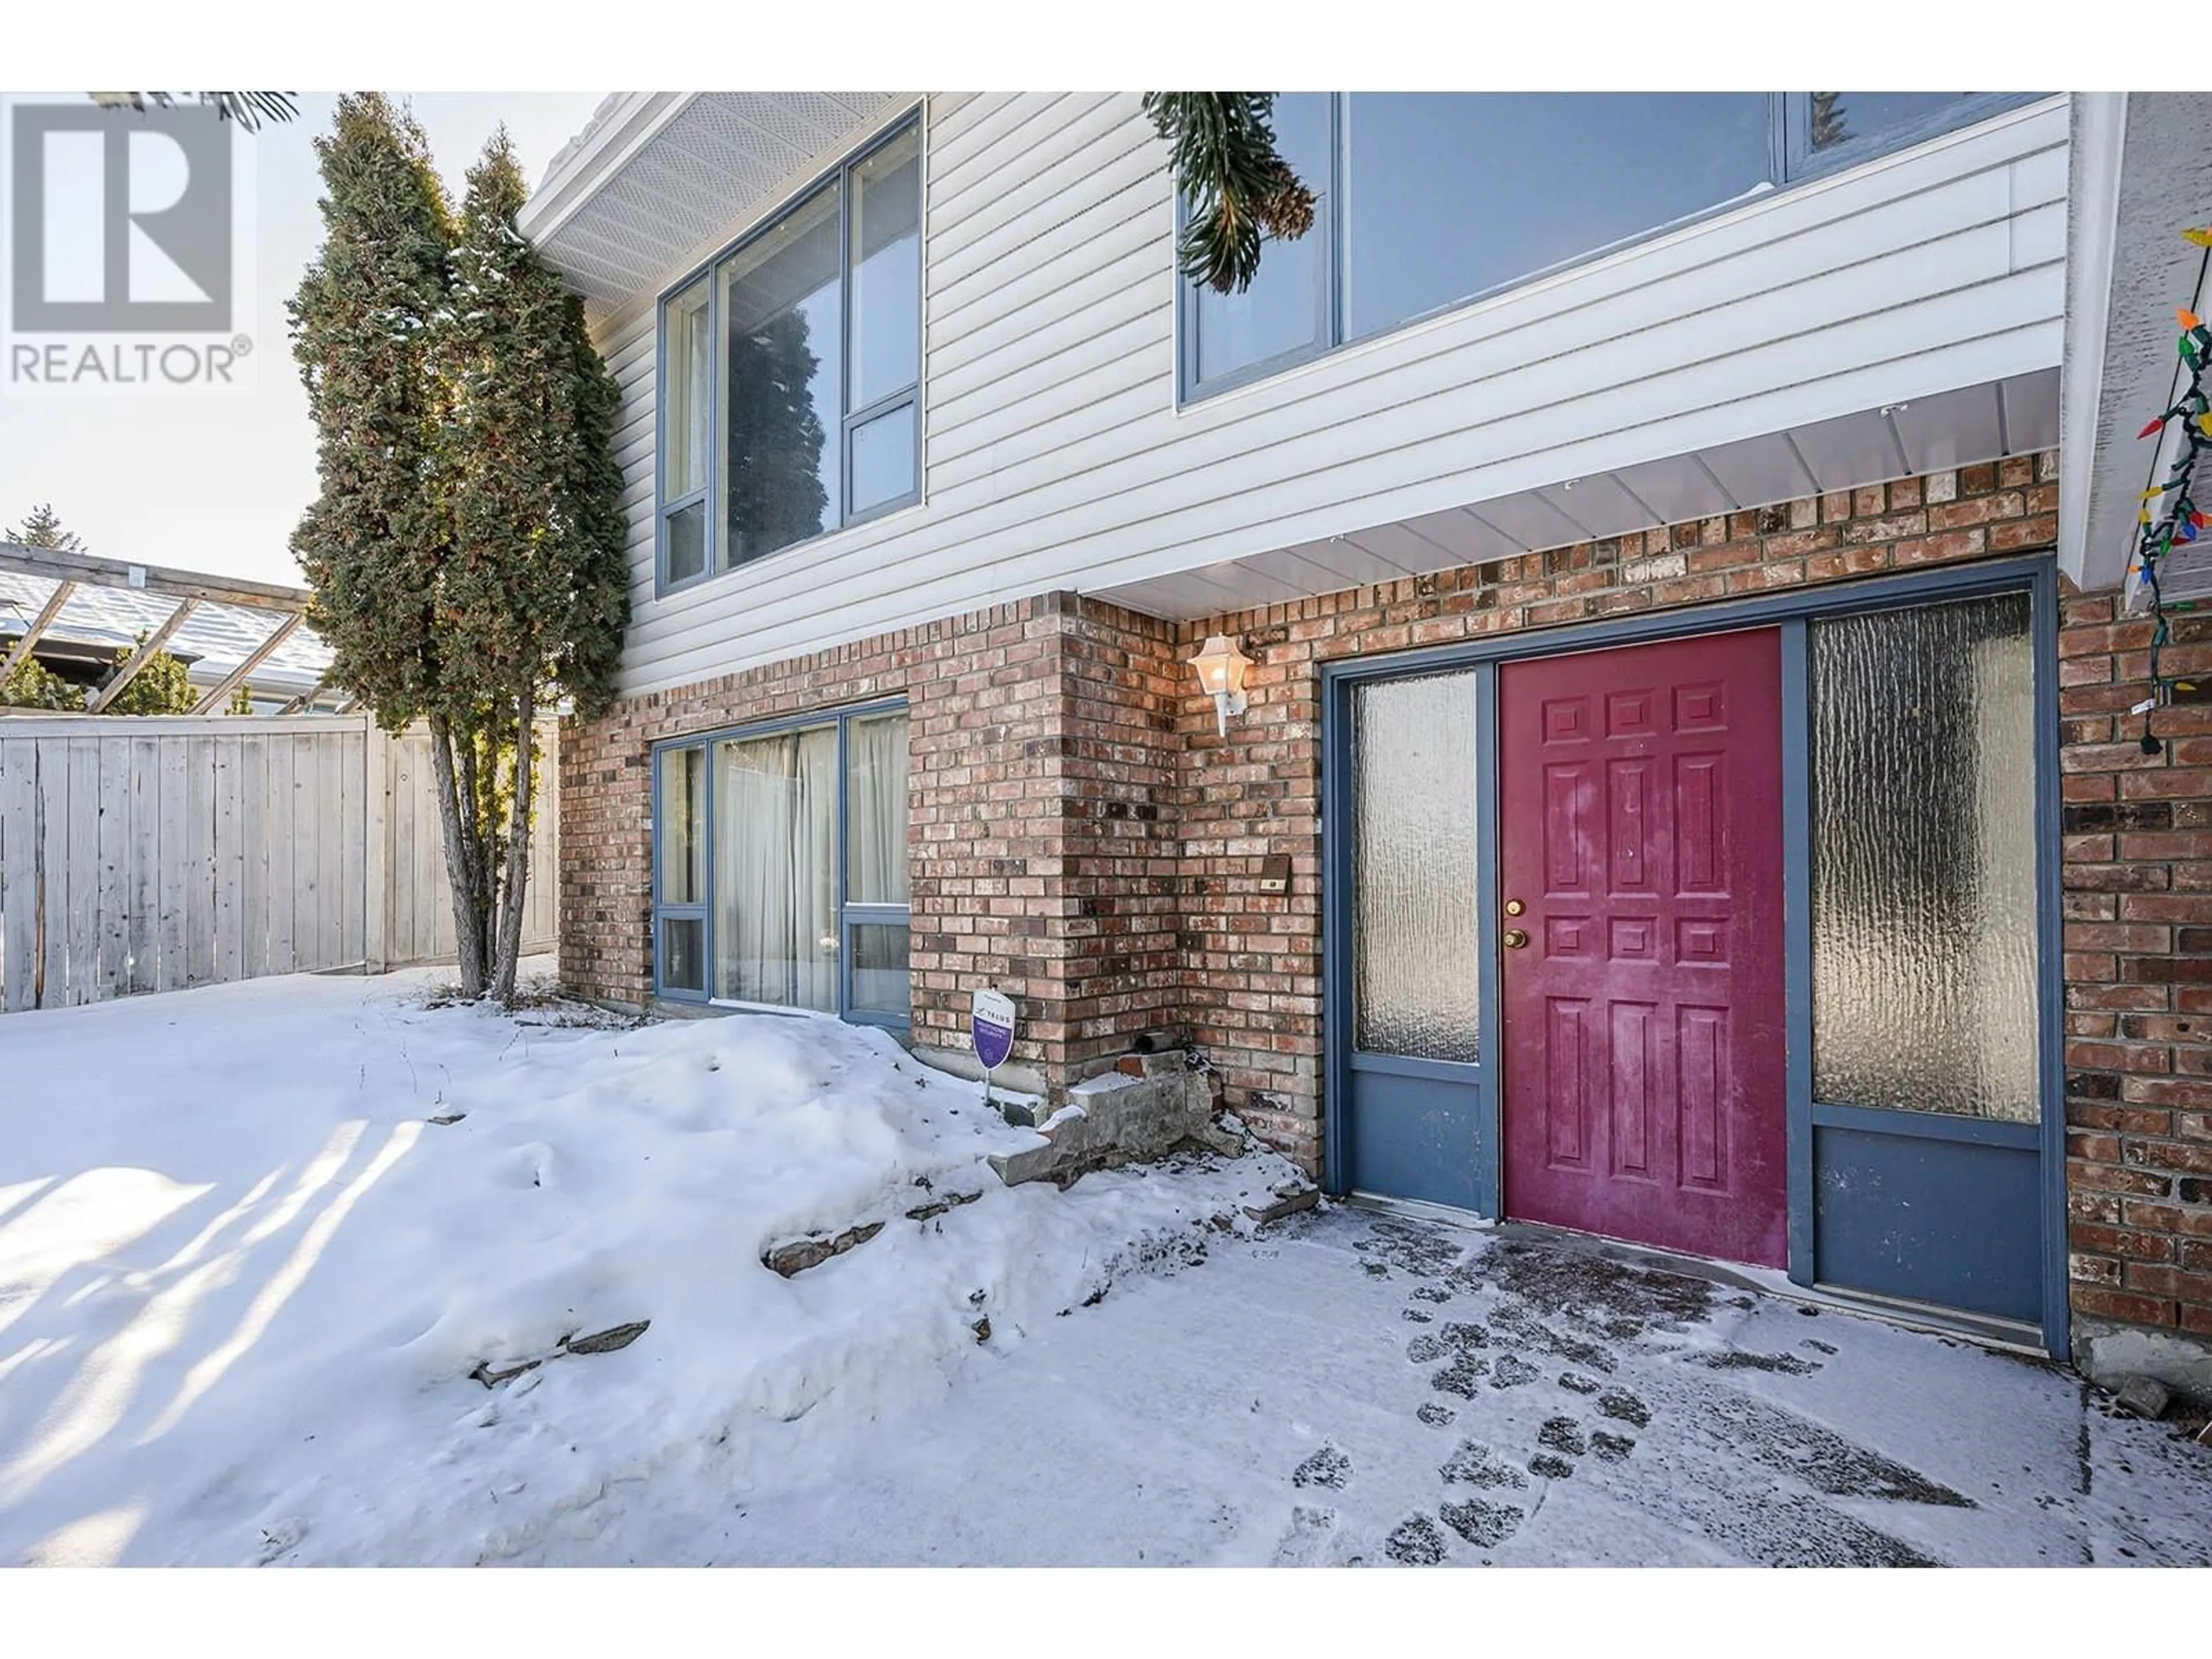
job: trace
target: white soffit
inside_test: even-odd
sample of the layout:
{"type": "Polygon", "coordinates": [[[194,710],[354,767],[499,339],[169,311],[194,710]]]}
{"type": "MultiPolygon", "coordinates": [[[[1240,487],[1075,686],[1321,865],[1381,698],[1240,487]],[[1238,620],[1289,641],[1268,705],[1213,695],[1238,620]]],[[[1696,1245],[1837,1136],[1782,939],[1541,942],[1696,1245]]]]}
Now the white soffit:
{"type": "Polygon", "coordinates": [[[1190,620],[1737,511],[2050,448],[2058,426],[2059,373],[2054,368],[1935,395],[1679,456],[1552,484],[1393,524],[1350,529],[1332,537],[1098,591],[1097,596],[1149,615],[1190,620]]]}
{"type": "Polygon", "coordinates": [[[1776,432],[1705,451],[1697,458],[1731,502],[1771,501],[1801,498],[1820,493],[1820,483],[1789,437],[1776,432]]]}
{"type": "Polygon", "coordinates": [[[1583,537],[1599,538],[1618,536],[1645,527],[1656,521],[1650,508],[1638,499],[1613,474],[1597,474],[1547,487],[1538,492],[1549,507],[1577,526],[1583,537]]]}
{"type": "Polygon", "coordinates": [[[890,107],[896,94],[872,92],[701,92],[686,94],[631,94],[610,101],[556,163],[521,221],[539,249],[585,297],[594,324],[657,291],[685,261],[701,256],[726,229],[780,199],[890,107]]]}

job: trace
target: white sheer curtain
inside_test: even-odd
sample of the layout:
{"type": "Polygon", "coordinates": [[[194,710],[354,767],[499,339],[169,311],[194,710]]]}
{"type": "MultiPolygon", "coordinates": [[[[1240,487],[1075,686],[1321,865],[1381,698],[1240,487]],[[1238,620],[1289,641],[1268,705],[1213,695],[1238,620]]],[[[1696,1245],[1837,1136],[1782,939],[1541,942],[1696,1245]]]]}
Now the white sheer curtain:
{"type": "Polygon", "coordinates": [[[836,1012],[836,733],[830,727],[716,745],[716,995],[836,1012]]]}
{"type": "Polygon", "coordinates": [[[907,853],[908,718],[902,713],[853,721],[848,727],[848,771],[851,797],[848,805],[848,901],[854,903],[907,904],[909,898],[907,853]]]}

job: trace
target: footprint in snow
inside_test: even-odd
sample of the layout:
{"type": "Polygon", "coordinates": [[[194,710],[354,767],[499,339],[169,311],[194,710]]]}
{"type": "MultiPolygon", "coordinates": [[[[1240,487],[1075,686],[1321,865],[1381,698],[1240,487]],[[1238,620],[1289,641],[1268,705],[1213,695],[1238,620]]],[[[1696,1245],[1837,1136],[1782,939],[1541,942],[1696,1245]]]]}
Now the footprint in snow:
{"type": "Polygon", "coordinates": [[[1333,1509],[1300,1504],[1293,1507],[1290,1522],[1275,1550],[1272,1564],[1284,1566],[1358,1565],[1362,1559],[1358,1546],[1339,1533],[1337,1512],[1333,1509]]]}
{"type": "Polygon", "coordinates": [[[1639,1429],[1649,1426],[1651,1418],[1650,1407],[1638,1396],[1626,1389],[1616,1389],[1606,1391],[1598,1399],[1597,1408],[1603,1416],[1626,1422],[1639,1429]]]}
{"type": "Polygon", "coordinates": [[[1588,1451],[1588,1442],[1581,1427],[1574,1419],[1562,1415],[1548,1418],[1539,1431],[1538,1440],[1540,1446],[1568,1456],[1582,1456],[1588,1451]]]}
{"type": "Polygon", "coordinates": [[[1492,1382],[1492,1388],[1500,1389],[1519,1386],[1536,1380],[1540,1375],[1540,1368],[1512,1353],[1499,1357],[1492,1382]]]}
{"type": "Polygon", "coordinates": [[[1324,1444],[1299,1464],[1291,1475],[1292,1486],[1302,1488],[1314,1486],[1340,1490],[1346,1486],[1353,1471],[1351,1461],[1346,1454],[1332,1445],[1324,1444]]]}
{"type": "Polygon", "coordinates": [[[1418,1515],[1406,1519],[1389,1534],[1384,1548],[1392,1560],[1406,1565],[1433,1565],[1443,1560],[1446,1547],[1445,1540],[1433,1521],[1425,1515],[1418,1515]]]}
{"type": "Polygon", "coordinates": [[[288,1516],[272,1521],[260,1529],[261,1545],[256,1565],[268,1565],[297,1547],[308,1532],[308,1524],[304,1519],[295,1516],[288,1516]]]}
{"type": "Polygon", "coordinates": [[[1487,1489],[1504,1487],[1524,1488],[1528,1485],[1526,1475],[1498,1457],[1489,1447],[1472,1439],[1462,1441],[1439,1468],[1440,1477],[1448,1483],[1473,1486],[1487,1489]]]}
{"type": "Polygon", "coordinates": [[[1470,1400],[1474,1399],[1478,1381],[1489,1371],[1489,1364],[1482,1357],[1462,1352],[1455,1357],[1450,1364],[1433,1374],[1431,1386],[1437,1391],[1449,1393],[1470,1400]]]}
{"type": "Polygon", "coordinates": [[[1492,1547],[1513,1535],[1525,1517],[1525,1512],[1517,1506],[1492,1503],[1473,1498],[1460,1503],[1446,1503],[1438,1511],[1444,1522],[1466,1541],[1479,1547],[1492,1547]]]}

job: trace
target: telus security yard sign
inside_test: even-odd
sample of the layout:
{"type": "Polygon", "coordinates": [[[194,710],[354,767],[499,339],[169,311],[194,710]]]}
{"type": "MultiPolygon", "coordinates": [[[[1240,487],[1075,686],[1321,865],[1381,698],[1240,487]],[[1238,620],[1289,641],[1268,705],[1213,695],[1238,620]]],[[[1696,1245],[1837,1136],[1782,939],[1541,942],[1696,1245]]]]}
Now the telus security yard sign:
{"type": "Polygon", "coordinates": [[[6,337],[0,343],[0,389],[130,392],[217,389],[250,385],[252,247],[240,130],[210,106],[186,105],[142,111],[89,103],[7,100],[1,128],[7,153],[6,337]]]}
{"type": "Polygon", "coordinates": [[[1012,1044],[1016,1018],[1016,1008],[1011,999],[995,989],[979,989],[974,994],[971,1004],[971,1034],[976,1055],[985,1072],[985,1096],[988,1100],[994,1072],[1007,1060],[1012,1044]]]}

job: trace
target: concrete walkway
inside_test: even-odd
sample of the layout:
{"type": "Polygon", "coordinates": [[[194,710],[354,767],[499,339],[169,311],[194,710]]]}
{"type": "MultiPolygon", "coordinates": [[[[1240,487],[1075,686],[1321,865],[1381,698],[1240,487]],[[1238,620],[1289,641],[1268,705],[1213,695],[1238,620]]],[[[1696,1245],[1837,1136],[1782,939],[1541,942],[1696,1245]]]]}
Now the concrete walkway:
{"type": "Polygon", "coordinates": [[[599,1539],[592,1559],[724,1563],[2105,1565],[2208,1563],[2212,1545],[2212,1453],[2163,1426],[2112,1416],[2075,1378],[2049,1364],[1614,1261],[1589,1249],[1339,1210],[1287,1223],[1258,1243],[1218,1242],[1194,1266],[1118,1283],[1107,1298],[999,1351],[980,1349],[966,1375],[816,1462],[796,1435],[790,1459],[740,1474],[726,1513],[657,1516],[646,1536],[599,1539]]]}

